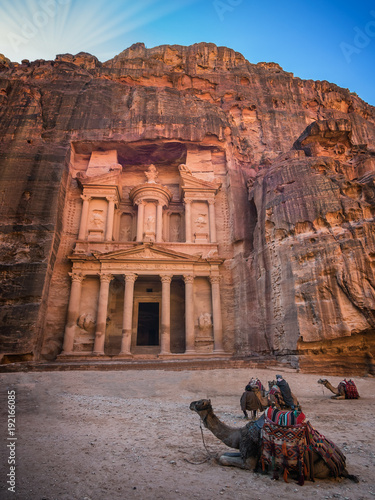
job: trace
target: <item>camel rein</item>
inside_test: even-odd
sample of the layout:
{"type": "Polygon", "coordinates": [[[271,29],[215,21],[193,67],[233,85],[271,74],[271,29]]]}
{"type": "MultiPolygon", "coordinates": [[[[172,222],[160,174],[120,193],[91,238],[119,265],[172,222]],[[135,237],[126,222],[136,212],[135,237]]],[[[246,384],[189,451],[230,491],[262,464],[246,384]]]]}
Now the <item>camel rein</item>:
{"type": "Polygon", "coordinates": [[[184,460],[191,464],[195,465],[199,465],[204,463],[208,461],[213,457],[207,447],[204,438],[202,423],[202,420],[200,420],[200,427],[202,439],[203,444],[205,449],[207,453],[207,457],[202,461],[198,462],[193,462],[185,458],[184,460]]]}

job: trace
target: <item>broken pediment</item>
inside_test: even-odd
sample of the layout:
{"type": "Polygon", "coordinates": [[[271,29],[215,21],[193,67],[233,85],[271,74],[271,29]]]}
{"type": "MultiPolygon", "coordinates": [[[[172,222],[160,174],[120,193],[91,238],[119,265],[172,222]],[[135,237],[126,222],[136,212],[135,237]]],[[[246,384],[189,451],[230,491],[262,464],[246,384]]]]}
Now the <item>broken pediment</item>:
{"type": "Polygon", "coordinates": [[[209,193],[212,195],[216,195],[219,190],[221,186],[221,183],[217,181],[212,182],[203,180],[198,178],[193,175],[186,165],[182,164],[179,167],[180,179],[181,177],[180,186],[180,192],[193,194],[196,192],[204,192],[209,193]]]}
{"type": "Polygon", "coordinates": [[[113,165],[108,172],[95,175],[89,175],[85,172],[77,172],[76,178],[81,187],[96,186],[117,186],[119,182],[120,174],[121,176],[122,169],[121,165],[113,165]]]}

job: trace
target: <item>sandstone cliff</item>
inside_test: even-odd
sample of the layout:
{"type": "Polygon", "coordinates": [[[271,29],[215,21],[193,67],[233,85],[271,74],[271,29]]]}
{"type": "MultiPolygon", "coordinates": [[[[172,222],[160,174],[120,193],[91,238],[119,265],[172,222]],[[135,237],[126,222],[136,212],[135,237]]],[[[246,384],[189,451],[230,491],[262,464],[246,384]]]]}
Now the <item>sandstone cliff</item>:
{"type": "MultiPolygon", "coordinates": [[[[333,366],[365,372],[374,352],[375,300],[373,264],[375,254],[374,241],[375,109],[347,90],[327,82],[300,80],[274,63],[251,64],[241,55],[228,48],[202,43],[187,47],[165,45],[147,50],[143,44],[136,44],[104,64],[87,53],[58,55],[55,60],[14,63],[0,55],[0,155],[1,265],[2,281],[0,319],[0,341],[8,359],[41,359],[59,354],[63,333],[51,335],[45,320],[51,280],[60,278],[55,272],[55,259],[70,252],[62,215],[66,201],[67,186],[72,182],[68,169],[72,143],[133,144],[144,140],[156,145],[170,141],[214,147],[225,152],[232,254],[224,263],[233,280],[233,348],[235,356],[257,354],[276,354],[307,370],[319,369],[328,361],[333,366]]],[[[141,150],[129,148],[127,161],[135,161],[141,150]]]]}

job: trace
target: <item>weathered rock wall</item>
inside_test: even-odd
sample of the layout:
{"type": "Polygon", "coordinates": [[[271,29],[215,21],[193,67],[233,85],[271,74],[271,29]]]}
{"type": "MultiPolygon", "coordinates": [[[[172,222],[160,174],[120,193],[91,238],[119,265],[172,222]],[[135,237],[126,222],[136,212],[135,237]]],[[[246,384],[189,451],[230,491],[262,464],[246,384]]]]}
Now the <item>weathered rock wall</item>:
{"type": "Polygon", "coordinates": [[[294,360],[300,348],[304,360],[321,353],[317,344],[357,335],[361,360],[370,351],[374,320],[373,238],[375,121],[375,110],[349,91],[327,82],[304,81],[284,71],[275,63],[250,64],[240,53],[210,44],[197,44],[190,47],[164,46],[148,49],[142,44],[136,44],[104,64],[89,54],[61,55],[54,61],[25,62],[19,65],[0,57],[1,264],[2,280],[0,335],[3,353],[38,358],[47,331],[44,312],[57,253],[66,250],[59,247],[63,226],[61,216],[66,199],[69,157],[72,143],[130,143],[138,141],[179,141],[214,146],[226,154],[227,186],[233,255],[224,266],[232,271],[235,350],[238,355],[263,352],[280,354],[294,360]]]}

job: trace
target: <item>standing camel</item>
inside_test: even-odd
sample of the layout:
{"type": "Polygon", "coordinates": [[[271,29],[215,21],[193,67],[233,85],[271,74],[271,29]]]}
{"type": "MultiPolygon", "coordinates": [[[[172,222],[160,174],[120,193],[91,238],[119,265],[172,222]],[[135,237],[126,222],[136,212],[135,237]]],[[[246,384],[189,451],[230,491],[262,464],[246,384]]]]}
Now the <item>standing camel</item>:
{"type": "Polygon", "coordinates": [[[252,416],[255,421],[257,414],[258,410],[262,411],[268,407],[269,405],[268,399],[266,397],[262,397],[260,389],[257,385],[252,385],[248,384],[245,389],[245,391],[242,395],[240,401],[241,410],[243,411],[245,418],[248,418],[247,410],[252,411],[252,416]]]}
{"type": "MultiPolygon", "coordinates": [[[[204,426],[208,429],[220,440],[229,447],[239,450],[239,453],[226,453],[220,456],[219,461],[221,465],[238,467],[244,469],[254,470],[257,466],[261,455],[261,449],[262,443],[261,432],[265,419],[264,415],[254,422],[250,422],[246,426],[239,428],[230,427],[224,423],[215,415],[210,400],[203,399],[198,401],[193,401],[190,405],[190,409],[198,414],[202,421],[204,426]]],[[[314,449],[312,452],[313,470],[315,478],[323,479],[334,475],[320,454],[314,449]]],[[[340,468],[340,476],[348,478],[358,483],[358,478],[348,473],[345,467],[345,458],[340,451],[340,455],[344,458],[340,468]]]]}

